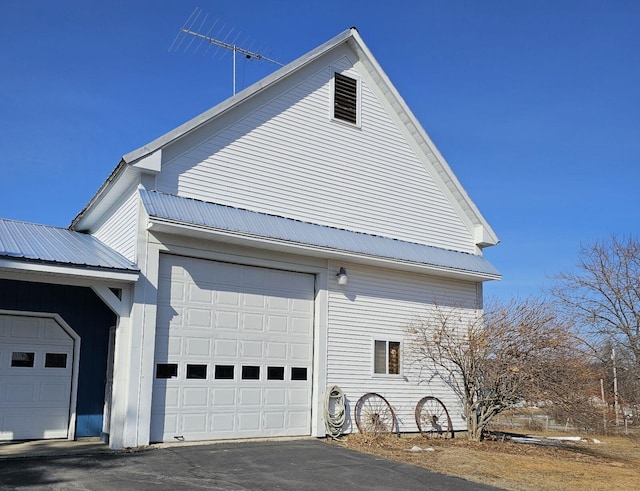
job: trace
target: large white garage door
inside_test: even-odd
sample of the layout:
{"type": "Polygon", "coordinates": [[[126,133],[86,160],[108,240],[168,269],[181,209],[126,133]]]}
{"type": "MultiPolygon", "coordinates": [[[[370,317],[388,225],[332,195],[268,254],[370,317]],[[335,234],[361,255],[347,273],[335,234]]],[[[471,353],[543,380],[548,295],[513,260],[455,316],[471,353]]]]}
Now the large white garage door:
{"type": "Polygon", "coordinates": [[[151,441],[197,440],[273,436],[310,435],[311,409],[314,275],[168,255],[161,255],[160,266],[151,431],[151,441]]]}
{"type": "Polygon", "coordinates": [[[69,425],[74,341],[54,319],[47,318],[0,314],[0,440],[44,439],[51,438],[67,438],[69,425]]]}

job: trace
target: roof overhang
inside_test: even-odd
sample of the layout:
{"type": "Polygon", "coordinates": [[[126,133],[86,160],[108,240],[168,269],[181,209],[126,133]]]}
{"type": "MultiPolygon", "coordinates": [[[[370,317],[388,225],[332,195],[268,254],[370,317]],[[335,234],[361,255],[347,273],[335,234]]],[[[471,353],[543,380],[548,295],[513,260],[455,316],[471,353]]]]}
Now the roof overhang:
{"type": "Polygon", "coordinates": [[[338,259],[384,267],[414,271],[448,277],[463,278],[469,281],[483,281],[501,279],[500,273],[481,255],[444,249],[424,244],[414,243],[287,218],[168,194],[149,191],[142,188],[138,190],[148,218],[147,229],[154,233],[177,235],[281,252],[317,257],[338,259]]]}
{"type": "Polygon", "coordinates": [[[215,241],[223,243],[293,254],[299,254],[308,256],[347,261],[354,263],[406,271],[477,282],[502,279],[500,273],[479,272],[412,261],[385,257],[337,249],[318,245],[299,243],[247,233],[238,232],[164,219],[150,218],[146,229],[154,233],[162,233],[215,241]]]}
{"type": "Polygon", "coordinates": [[[111,269],[112,268],[96,268],[84,266],[73,266],[66,264],[59,264],[48,262],[39,262],[17,259],[6,258],[0,258],[0,279],[14,279],[18,280],[65,284],[74,283],[89,284],[93,282],[125,284],[137,282],[140,273],[136,271],[111,269]]]}

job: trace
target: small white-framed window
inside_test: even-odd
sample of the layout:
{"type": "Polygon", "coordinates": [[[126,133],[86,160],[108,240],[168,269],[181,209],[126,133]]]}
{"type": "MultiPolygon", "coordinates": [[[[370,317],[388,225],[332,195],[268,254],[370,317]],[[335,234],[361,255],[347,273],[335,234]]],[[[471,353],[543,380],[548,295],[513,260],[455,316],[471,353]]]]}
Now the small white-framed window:
{"type": "Polygon", "coordinates": [[[401,371],[401,341],[385,340],[374,340],[374,374],[379,375],[400,375],[401,371]]]}
{"type": "Polygon", "coordinates": [[[361,84],[360,79],[334,71],[332,81],[331,117],[335,120],[351,124],[360,127],[361,95],[361,84]]]}

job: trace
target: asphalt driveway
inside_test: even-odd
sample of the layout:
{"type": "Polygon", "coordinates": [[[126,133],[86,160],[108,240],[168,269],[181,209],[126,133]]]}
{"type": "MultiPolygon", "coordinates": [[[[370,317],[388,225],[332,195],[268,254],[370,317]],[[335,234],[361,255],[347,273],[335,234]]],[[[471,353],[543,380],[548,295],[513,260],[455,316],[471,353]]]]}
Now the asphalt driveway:
{"type": "Polygon", "coordinates": [[[303,440],[220,443],[205,445],[178,445],[130,453],[113,453],[0,459],[0,489],[99,490],[243,490],[421,490],[469,490],[494,489],[457,478],[440,475],[420,468],[398,463],[359,453],[313,439],[303,440]]]}

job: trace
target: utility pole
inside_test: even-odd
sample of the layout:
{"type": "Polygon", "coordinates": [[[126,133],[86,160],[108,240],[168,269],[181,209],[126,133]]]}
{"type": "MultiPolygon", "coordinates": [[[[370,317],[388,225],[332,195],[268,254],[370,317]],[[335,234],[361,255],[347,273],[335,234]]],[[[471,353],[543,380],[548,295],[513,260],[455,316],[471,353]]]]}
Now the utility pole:
{"type": "Polygon", "coordinates": [[[613,378],[614,400],[614,409],[615,413],[616,425],[617,427],[619,424],[619,417],[620,411],[618,397],[617,375],[617,371],[615,353],[615,348],[612,348],[612,354],[611,358],[613,363],[613,378]]]}
{"type": "Polygon", "coordinates": [[[608,405],[605,398],[604,386],[604,382],[602,378],[600,380],[601,395],[601,399],[603,403],[603,430],[605,435],[606,435],[607,427],[607,419],[608,405]]]}

